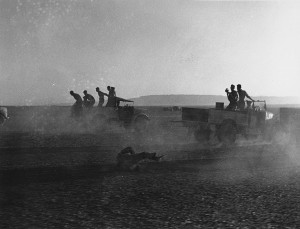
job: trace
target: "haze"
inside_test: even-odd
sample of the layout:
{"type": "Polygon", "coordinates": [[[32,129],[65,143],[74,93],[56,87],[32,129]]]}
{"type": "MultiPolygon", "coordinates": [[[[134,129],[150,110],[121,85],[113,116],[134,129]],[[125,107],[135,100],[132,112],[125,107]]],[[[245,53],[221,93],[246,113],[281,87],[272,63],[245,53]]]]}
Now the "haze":
{"type": "Polygon", "coordinates": [[[261,2],[229,1],[219,2],[160,0],[155,1],[151,0],[104,0],[98,1],[76,0],[26,0],[0,0],[0,105],[36,105],[66,103],[73,102],[73,98],[69,95],[69,89],[81,94],[85,88],[95,96],[95,87],[99,86],[105,92],[108,85],[115,86],[118,96],[128,98],[156,94],[207,94],[224,95],[224,89],[232,84],[241,83],[248,93],[254,96],[300,96],[299,84],[300,42],[300,5],[296,2],[261,2]]]}

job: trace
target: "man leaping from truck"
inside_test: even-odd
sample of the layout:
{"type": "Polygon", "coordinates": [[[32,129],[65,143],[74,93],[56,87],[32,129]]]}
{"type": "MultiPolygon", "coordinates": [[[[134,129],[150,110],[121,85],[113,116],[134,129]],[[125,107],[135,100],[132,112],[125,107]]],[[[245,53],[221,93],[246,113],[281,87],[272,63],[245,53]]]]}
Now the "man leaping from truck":
{"type": "Polygon", "coordinates": [[[241,84],[238,84],[237,87],[237,91],[239,96],[238,103],[238,107],[240,110],[244,110],[245,106],[245,97],[249,98],[253,103],[255,101],[250,97],[246,91],[241,89],[241,84]]]}
{"type": "Polygon", "coordinates": [[[227,97],[230,103],[229,104],[226,108],[226,110],[236,110],[237,106],[238,96],[237,91],[233,90],[235,89],[235,86],[233,85],[231,85],[231,92],[226,88],[225,92],[227,93],[227,97]]]}

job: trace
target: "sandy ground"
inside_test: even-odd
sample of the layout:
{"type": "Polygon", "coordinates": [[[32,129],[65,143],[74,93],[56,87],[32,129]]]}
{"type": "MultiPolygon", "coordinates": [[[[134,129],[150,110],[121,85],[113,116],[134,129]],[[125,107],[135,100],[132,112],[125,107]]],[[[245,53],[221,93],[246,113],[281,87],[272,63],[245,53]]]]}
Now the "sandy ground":
{"type": "Polygon", "coordinates": [[[3,129],[0,133],[0,228],[300,228],[300,186],[299,147],[290,147],[279,145],[260,145],[253,142],[248,146],[241,141],[231,148],[209,147],[199,144],[186,135],[186,130],[168,123],[170,116],[162,117],[158,113],[149,133],[145,135],[135,134],[118,127],[112,132],[102,133],[77,130],[72,133],[60,126],[53,132],[52,125],[55,121],[44,124],[44,119],[38,120],[32,110],[24,110],[33,121],[30,125],[22,120],[20,113],[16,112],[10,117],[19,117],[18,123],[11,123],[7,127],[15,128],[14,131],[3,129]],[[144,163],[140,172],[124,172],[116,170],[113,164],[117,153],[123,148],[132,145],[137,152],[146,151],[166,155],[160,163],[144,163]]]}
{"type": "Polygon", "coordinates": [[[41,170],[17,174],[22,182],[9,182],[5,183],[3,177],[0,192],[0,228],[7,228],[300,228],[300,183],[300,171],[298,166],[281,159],[268,161],[267,158],[241,159],[229,159],[200,161],[170,162],[163,162],[155,164],[145,164],[141,172],[131,172],[103,171],[98,167],[79,167],[67,170],[41,170]]]}

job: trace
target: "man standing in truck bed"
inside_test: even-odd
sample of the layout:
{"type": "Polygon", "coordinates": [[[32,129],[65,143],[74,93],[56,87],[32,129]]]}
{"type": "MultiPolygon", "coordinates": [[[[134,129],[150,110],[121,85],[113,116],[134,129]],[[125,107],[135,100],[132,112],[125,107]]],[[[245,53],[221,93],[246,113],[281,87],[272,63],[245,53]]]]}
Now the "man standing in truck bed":
{"type": "Polygon", "coordinates": [[[227,97],[230,103],[229,104],[226,108],[226,110],[236,110],[237,106],[238,96],[237,91],[233,90],[235,89],[235,86],[233,85],[231,85],[231,92],[226,88],[225,92],[227,93],[227,97]]]}
{"type": "Polygon", "coordinates": [[[249,98],[253,103],[254,101],[247,93],[247,92],[241,89],[241,84],[238,84],[237,86],[237,90],[239,97],[238,102],[238,106],[239,110],[244,110],[245,106],[245,97],[249,98]]]}

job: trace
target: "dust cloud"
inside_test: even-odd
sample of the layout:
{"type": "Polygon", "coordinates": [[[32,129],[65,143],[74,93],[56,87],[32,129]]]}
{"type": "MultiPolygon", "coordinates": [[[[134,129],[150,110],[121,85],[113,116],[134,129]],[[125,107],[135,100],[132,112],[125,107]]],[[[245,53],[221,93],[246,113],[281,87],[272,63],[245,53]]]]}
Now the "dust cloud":
{"type": "Polygon", "coordinates": [[[149,108],[146,113],[149,112],[150,120],[147,130],[143,131],[135,131],[133,125],[126,129],[123,123],[115,119],[110,120],[104,119],[99,115],[97,108],[95,108],[90,112],[85,111],[85,115],[80,121],[70,117],[71,113],[71,106],[43,106],[39,107],[8,107],[10,119],[1,128],[1,134],[8,133],[14,133],[14,141],[2,141],[1,145],[5,146],[11,144],[17,145],[18,147],[33,146],[61,147],[70,146],[82,147],[87,146],[105,146],[112,147],[117,153],[122,149],[129,146],[133,147],[136,152],[155,152],[161,155],[166,155],[162,159],[163,161],[182,160],[211,160],[213,168],[224,171],[228,170],[245,171],[252,175],[264,168],[273,168],[275,173],[277,168],[281,166],[295,168],[300,165],[299,146],[297,137],[299,134],[297,129],[287,132],[280,129],[274,130],[272,139],[268,141],[261,138],[253,139],[246,139],[238,137],[236,144],[230,147],[225,147],[221,144],[212,144],[197,142],[194,137],[180,122],[175,122],[181,119],[181,112],[162,111],[162,108],[149,108]],[[22,137],[18,142],[17,137],[18,133],[29,133],[29,137],[22,137]]]}
{"type": "Polygon", "coordinates": [[[10,114],[11,118],[3,128],[3,130],[7,130],[17,132],[35,132],[48,134],[71,133],[96,133],[98,130],[102,132],[105,128],[105,120],[98,119],[98,114],[96,108],[90,112],[84,111],[83,117],[77,119],[71,116],[71,106],[43,106],[39,107],[38,106],[34,107],[9,107],[10,114]]]}

